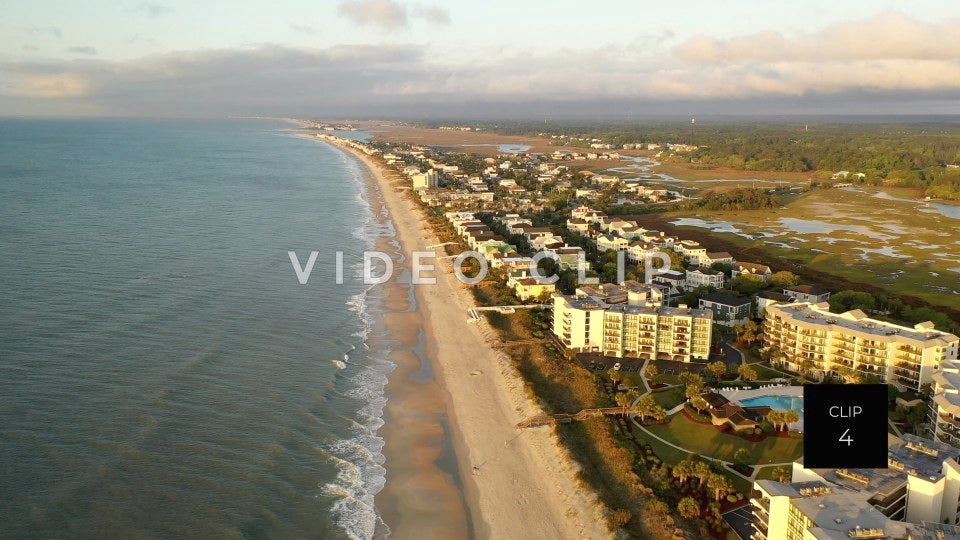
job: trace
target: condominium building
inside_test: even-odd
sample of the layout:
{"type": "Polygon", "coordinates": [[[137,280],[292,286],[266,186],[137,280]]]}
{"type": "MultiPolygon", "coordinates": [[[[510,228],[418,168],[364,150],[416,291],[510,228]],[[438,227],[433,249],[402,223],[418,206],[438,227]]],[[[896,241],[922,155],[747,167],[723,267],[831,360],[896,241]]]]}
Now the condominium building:
{"type": "Polygon", "coordinates": [[[821,482],[833,487],[840,487],[859,493],[864,499],[889,518],[913,523],[930,522],[957,524],[960,501],[960,465],[958,461],[960,450],[947,444],[907,434],[897,437],[891,434],[888,443],[888,467],[883,469],[808,469],[802,466],[802,457],[793,463],[792,478],[794,482],[821,482]]]}
{"type": "Polygon", "coordinates": [[[828,304],[793,303],[768,305],[766,309],[763,338],[763,348],[776,350],[773,361],[794,370],[846,378],[871,375],[898,387],[919,391],[922,385],[931,383],[934,374],[948,361],[957,359],[959,338],[953,334],[935,330],[932,323],[927,322],[908,327],[869,318],[859,309],[840,314],[830,313],[828,304]]]}
{"type": "Polygon", "coordinates": [[[759,480],[754,483],[752,502],[754,514],[752,540],[943,540],[960,538],[960,528],[954,525],[928,521],[912,523],[891,519],[871,504],[860,492],[816,481],[783,483],[771,480],[759,480]]]}
{"type": "Polygon", "coordinates": [[[630,293],[622,295],[627,301],[620,303],[608,303],[615,295],[607,294],[606,299],[585,294],[572,295],[554,295],[553,320],[553,331],[567,348],[580,352],[599,352],[607,356],[678,360],[688,362],[694,359],[705,360],[709,357],[712,328],[712,313],[708,310],[691,309],[684,306],[675,308],[662,306],[637,296],[637,302],[630,303],[630,293]]]}
{"type": "Polygon", "coordinates": [[[411,177],[414,189],[433,189],[438,187],[439,183],[439,175],[436,170],[430,169],[428,172],[412,174],[411,177]]]}
{"type": "Polygon", "coordinates": [[[940,372],[933,375],[933,390],[934,394],[931,404],[932,414],[932,423],[934,427],[934,435],[936,439],[945,443],[960,447],[960,362],[948,360],[942,364],[940,372]]]}

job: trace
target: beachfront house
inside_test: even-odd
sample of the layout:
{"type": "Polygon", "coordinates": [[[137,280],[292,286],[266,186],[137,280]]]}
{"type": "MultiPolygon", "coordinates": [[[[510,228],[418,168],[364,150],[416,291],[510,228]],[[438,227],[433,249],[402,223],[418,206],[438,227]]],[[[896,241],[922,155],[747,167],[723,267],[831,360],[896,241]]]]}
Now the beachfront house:
{"type": "Polygon", "coordinates": [[[734,264],[734,259],[728,252],[707,252],[704,256],[700,257],[699,264],[700,266],[709,267],[715,264],[727,264],[731,265],[734,264]]]}
{"type": "Polygon", "coordinates": [[[567,228],[572,232],[575,232],[582,235],[587,235],[589,232],[590,222],[585,219],[577,218],[569,218],[566,223],[567,228]]]}
{"type": "Polygon", "coordinates": [[[613,236],[608,234],[597,236],[596,243],[599,252],[614,251],[624,251],[628,248],[629,244],[628,240],[617,236],[613,236]]]}
{"type": "Polygon", "coordinates": [[[688,258],[690,264],[692,265],[699,266],[701,259],[705,258],[707,254],[706,248],[700,245],[698,242],[690,240],[682,240],[678,243],[674,244],[673,249],[678,253],[688,258]]]}
{"type": "Polygon", "coordinates": [[[830,293],[826,290],[814,285],[796,285],[783,290],[783,294],[789,297],[796,302],[805,302],[815,304],[825,302],[829,299],[830,293]]]}
{"type": "Polygon", "coordinates": [[[687,289],[692,290],[701,287],[712,287],[719,289],[723,287],[725,280],[725,274],[720,271],[707,268],[696,268],[686,270],[686,285],[687,289]]]}
{"type": "Polygon", "coordinates": [[[719,293],[709,293],[700,298],[699,303],[700,309],[708,309],[713,312],[717,323],[726,326],[735,326],[746,323],[750,319],[753,300],[748,297],[735,297],[730,295],[719,293]]]}
{"type": "Polygon", "coordinates": [[[772,275],[772,271],[769,266],[755,263],[745,262],[737,262],[732,265],[731,274],[733,278],[743,275],[757,276],[762,282],[767,282],[772,275]]]}
{"type": "Polygon", "coordinates": [[[518,298],[522,300],[526,300],[537,299],[555,292],[556,288],[554,283],[543,283],[532,277],[514,280],[514,290],[518,298]]]}

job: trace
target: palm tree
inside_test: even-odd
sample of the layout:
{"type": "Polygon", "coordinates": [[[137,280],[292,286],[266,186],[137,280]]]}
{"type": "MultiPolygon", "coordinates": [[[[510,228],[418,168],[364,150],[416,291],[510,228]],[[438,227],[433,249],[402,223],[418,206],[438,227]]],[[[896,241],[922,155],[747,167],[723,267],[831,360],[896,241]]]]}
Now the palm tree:
{"type": "Polygon", "coordinates": [[[709,404],[706,399],[699,395],[697,395],[690,399],[690,404],[699,411],[701,412],[709,408],[709,404]]]}
{"type": "Polygon", "coordinates": [[[663,407],[655,403],[653,407],[650,412],[651,418],[656,422],[660,422],[667,418],[667,413],[663,407]]]}
{"type": "Polygon", "coordinates": [[[634,407],[637,414],[641,415],[641,421],[645,420],[647,416],[654,416],[656,410],[659,406],[656,402],[651,394],[647,394],[640,398],[640,399],[634,407]]]}
{"type": "Polygon", "coordinates": [[[771,422],[774,426],[775,430],[779,431],[779,425],[783,420],[784,414],[781,410],[773,409],[766,415],[766,419],[771,422]]]}
{"type": "Polygon", "coordinates": [[[729,478],[721,474],[715,473],[711,473],[707,479],[707,486],[714,491],[715,500],[720,501],[721,497],[732,488],[732,483],[729,478]]]}
{"type": "Polygon", "coordinates": [[[678,502],[678,511],[681,516],[686,519],[693,519],[700,516],[701,510],[699,505],[696,500],[691,497],[685,497],[678,502]]]}
{"type": "Polygon", "coordinates": [[[783,420],[785,425],[794,423],[800,420],[799,415],[796,411],[792,409],[787,409],[783,414],[783,420]]]}
{"type": "Polygon", "coordinates": [[[778,467],[773,470],[773,475],[778,481],[782,483],[786,483],[790,481],[791,477],[791,472],[789,468],[783,467],[778,467]]]}
{"type": "Polygon", "coordinates": [[[659,373],[659,369],[658,369],[657,365],[651,362],[645,367],[644,373],[647,379],[652,380],[658,377],[659,373]]]}
{"type": "Polygon", "coordinates": [[[628,391],[623,393],[617,393],[615,396],[615,400],[618,406],[623,407],[627,407],[631,406],[634,400],[628,391]]]}
{"type": "Polygon", "coordinates": [[[697,477],[699,480],[699,485],[701,488],[712,473],[712,472],[708,464],[704,461],[694,460],[691,469],[691,476],[697,477]]]}
{"type": "Polygon", "coordinates": [[[692,385],[701,387],[705,384],[703,378],[700,374],[689,371],[685,371],[679,374],[678,378],[681,384],[688,387],[692,385]]]}
{"type": "Polygon", "coordinates": [[[726,364],[722,361],[718,361],[708,364],[707,368],[711,373],[715,379],[719,381],[721,377],[727,370],[726,364]]]}
{"type": "Polygon", "coordinates": [[[679,479],[682,486],[691,475],[692,477],[693,469],[693,461],[689,458],[679,462],[673,469],[671,474],[679,479]]]}
{"type": "Polygon", "coordinates": [[[756,380],[758,375],[755,369],[751,366],[747,364],[741,364],[737,370],[741,377],[745,381],[751,381],[756,380]]]}
{"type": "Polygon", "coordinates": [[[814,364],[812,360],[808,358],[803,358],[799,363],[800,373],[805,376],[808,372],[812,370],[814,364]]]}
{"type": "Polygon", "coordinates": [[[622,379],[622,375],[620,371],[613,368],[610,368],[606,373],[611,380],[613,385],[613,390],[615,393],[619,384],[622,379]]]}

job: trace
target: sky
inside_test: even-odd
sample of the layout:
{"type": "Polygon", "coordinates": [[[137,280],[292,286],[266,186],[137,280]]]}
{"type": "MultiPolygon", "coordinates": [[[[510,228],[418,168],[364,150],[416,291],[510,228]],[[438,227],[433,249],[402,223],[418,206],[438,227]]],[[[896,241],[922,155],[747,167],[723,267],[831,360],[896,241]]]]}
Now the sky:
{"type": "Polygon", "coordinates": [[[953,0],[886,1],[882,0],[804,1],[765,3],[744,0],[667,2],[607,1],[318,0],[285,2],[140,0],[2,1],[0,24],[0,115],[47,116],[183,116],[280,115],[346,117],[559,116],[681,114],[960,114],[960,3],[953,0]]]}

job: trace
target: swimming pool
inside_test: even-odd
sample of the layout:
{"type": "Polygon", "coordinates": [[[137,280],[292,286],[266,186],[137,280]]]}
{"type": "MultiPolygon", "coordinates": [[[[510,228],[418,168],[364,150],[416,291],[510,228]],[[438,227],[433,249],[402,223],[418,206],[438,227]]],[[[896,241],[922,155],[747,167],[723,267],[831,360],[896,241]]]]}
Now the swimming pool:
{"type": "Polygon", "coordinates": [[[803,412],[803,398],[790,396],[762,396],[746,399],[740,401],[741,405],[746,406],[768,406],[774,409],[792,409],[801,415],[803,412]]]}

